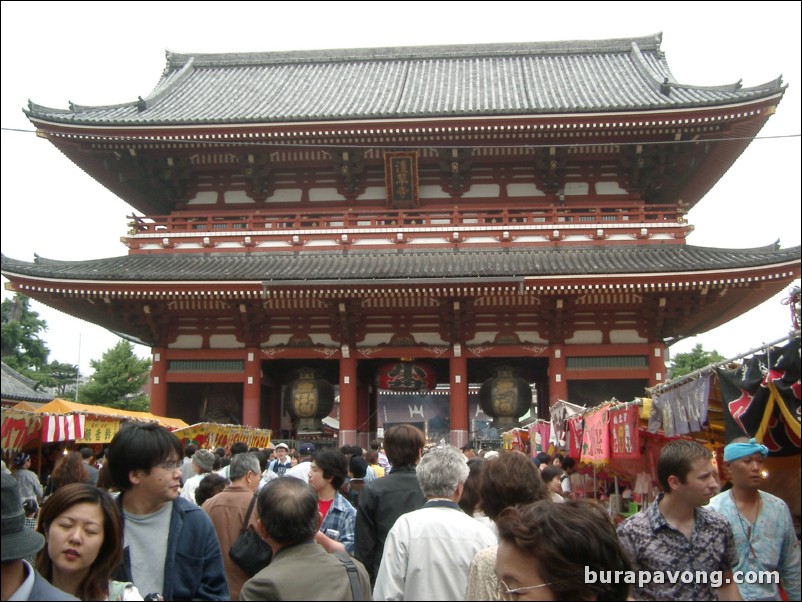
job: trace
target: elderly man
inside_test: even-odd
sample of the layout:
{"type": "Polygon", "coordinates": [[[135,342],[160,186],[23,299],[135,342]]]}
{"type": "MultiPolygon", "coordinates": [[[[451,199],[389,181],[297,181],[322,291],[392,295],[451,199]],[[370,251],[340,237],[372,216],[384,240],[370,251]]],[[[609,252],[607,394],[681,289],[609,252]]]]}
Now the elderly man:
{"type": "Polygon", "coordinates": [[[401,515],[388,534],[373,594],[375,600],[464,600],[469,568],[476,553],[497,543],[492,531],[478,521],[462,512],[457,503],[460,498],[469,469],[460,450],[450,446],[438,446],[424,455],[418,465],[416,473],[420,487],[427,501],[421,509],[401,515]]]}
{"type": "Polygon", "coordinates": [[[310,485],[294,478],[284,476],[271,481],[259,493],[257,506],[261,533],[273,551],[273,561],[244,584],[240,593],[240,600],[295,600],[314,601],[370,599],[370,584],[368,575],[362,564],[347,557],[344,553],[330,554],[319,544],[315,543],[320,519],[317,495],[310,485]],[[355,597],[349,572],[354,571],[359,591],[355,597]],[[345,562],[352,563],[349,570],[344,566],[345,562]]]}
{"type": "MultiPolygon", "coordinates": [[[[260,481],[260,465],[255,453],[241,453],[233,457],[229,467],[230,485],[221,492],[204,502],[202,509],[209,515],[218,537],[223,555],[223,559],[231,600],[238,600],[241,587],[249,577],[230,557],[228,553],[238,536],[245,520],[245,516],[253,499],[260,481]]],[[[249,518],[249,527],[256,530],[258,523],[258,515],[254,509],[249,518]]]]}
{"type": "MultiPolygon", "coordinates": [[[[728,491],[719,494],[710,500],[710,506],[728,519],[732,528],[738,555],[737,571],[754,574],[760,571],[776,571],[790,600],[800,600],[800,548],[797,542],[792,518],[789,509],[783,500],[759,489],[763,476],[763,468],[769,449],[753,440],[742,437],[734,440],[724,448],[724,466],[729,472],[733,487],[728,491]]],[[[743,600],[779,600],[778,583],[758,579],[756,583],[745,582],[737,584],[743,600]]]]}

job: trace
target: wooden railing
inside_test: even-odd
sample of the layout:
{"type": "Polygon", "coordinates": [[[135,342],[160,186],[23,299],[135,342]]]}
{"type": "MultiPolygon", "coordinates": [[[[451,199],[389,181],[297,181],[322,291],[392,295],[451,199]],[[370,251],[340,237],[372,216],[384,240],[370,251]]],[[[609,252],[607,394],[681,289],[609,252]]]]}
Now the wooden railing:
{"type": "Polygon", "coordinates": [[[296,230],[334,230],[387,229],[393,231],[400,229],[434,229],[468,227],[498,228],[512,226],[536,227],[557,226],[561,224],[650,223],[675,223],[685,221],[675,209],[662,206],[640,206],[631,208],[581,208],[553,207],[527,210],[519,209],[434,211],[410,210],[364,210],[328,212],[290,212],[280,211],[240,212],[192,211],[163,216],[129,216],[129,235],[150,234],[196,233],[249,232],[283,233],[296,230]]]}

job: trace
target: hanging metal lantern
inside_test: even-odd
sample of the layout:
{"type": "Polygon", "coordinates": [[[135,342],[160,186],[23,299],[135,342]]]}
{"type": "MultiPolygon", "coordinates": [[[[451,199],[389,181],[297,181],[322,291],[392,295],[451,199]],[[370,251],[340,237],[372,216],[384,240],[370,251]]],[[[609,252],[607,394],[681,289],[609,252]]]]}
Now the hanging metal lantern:
{"type": "Polygon", "coordinates": [[[516,425],[518,418],[527,412],[531,405],[533,397],[530,384],[524,379],[515,375],[515,369],[510,366],[501,366],[495,369],[495,376],[485,381],[480,388],[479,395],[480,406],[485,413],[493,417],[497,427],[511,427],[516,425]]]}
{"type": "Polygon", "coordinates": [[[311,368],[302,368],[297,371],[297,378],[288,384],[285,389],[283,401],[285,410],[297,423],[297,432],[319,432],[322,428],[322,419],[329,415],[334,405],[334,389],[330,383],[324,379],[318,378],[315,370],[311,368]]]}
{"type": "Polygon", "coordinates": [[[433,389],[436,385],[435,369],[428,363],[401,360],[397,362],[389,362],[381,366],[377,372],[377,385],[379,389],[399,391],[424,391],[433,389]]]}

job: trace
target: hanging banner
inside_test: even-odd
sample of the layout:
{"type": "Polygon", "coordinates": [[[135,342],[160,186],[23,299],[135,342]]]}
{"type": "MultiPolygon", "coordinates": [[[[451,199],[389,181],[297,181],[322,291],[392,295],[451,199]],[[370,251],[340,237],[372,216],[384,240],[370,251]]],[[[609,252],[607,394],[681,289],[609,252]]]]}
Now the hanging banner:
{"type": "Polygon", "coordinates": [[[115,420],[91,418],[87,418],[85,422],[84,437],[76,440],[76,443],[95,444],[101,444],[110,443],[115,434],[119,431],[121,422],[120,420],[115,420]]]}
{"type": "Polygon", "coordinates": [[[635,405],[610,409],[611,451],[612,457],[616,459],[636,459],[640,457],[639,420],[639,407],[635,405]]]}
{"type": "Polygon", "coordinates": [[[581,461],[587,463],[592,464],[596,466],[608,463],[610,458],[610,440],[609,417],[609,409],[606,408],[590,412],[584,415],[584,420],[585,424],[582,441],[581,461]]]}
{"type": "Polygon", "coordinates": [[[582,445],[584,429],[584,418],[580,415],[574,415],[576,416],[569,417],[566,422],[568,426],[568,456],[577,460],[580,459],[582,452],[582,445]]]}
{"type": "Polygon", "coordinates": [[[172,433],[185,444],[191,441],[196,442],[200,447],[210,449],[218,447],[228,448],[235,442],[243,442],[249,447],[265,448],[269,446],[272,433],[270,429],[260,429],[239,425],[231,425],[212,423],[200,423],[181,429],[176,430],[172,433]]]}
{"type": "Polygon", "coordinates": [[[668,436],[682,435],[703,430],[707,422],[708,401],[710,385],[710,374],[699,377],[662,393],[655,395],[653,399],[653,407],[657,411],[651,414],[657,418],[654,425],[650,416],[649,431],[654,432],[659,429],[658,421],[662,426],[663,432],[668,436]]]}
{"type": "Polygon", "coordinates": [[[753,437],[768,447],[770,455],[792,455],[800,453],[800,338],[796,338],[783,347],[771,350],[767,353],[756,354],[744,361],[740,367],[734,370],[716,368],[721,390],[726,432],[726,442],[741,436],[753,437]]]}
{"type": "Polygon", "coordinates": [[[531,448],[530,452],[533,457],[537,455],[537,453],[544,452],[550,453],[551,446],[550,448],[549,442],[551,427],[550,422],[539,421],[529,426],[530,434],[530,439],[531,448]]]}
{"type": "Polygon", "coordinates": [[[46,415],[42,417],[42,441],[45,443],[76,440],[84,438],[85,423],[86,415],[72,413],[64,415],[46,415]]]}
{"type": "Polygon", "coordinates": [[[7,452],[15,452],[21,450],[29,442],[38,439],[40,435],[41,419],[39,415],[22,411],[10,410],[2,409],[2,449],[7,452]]]}

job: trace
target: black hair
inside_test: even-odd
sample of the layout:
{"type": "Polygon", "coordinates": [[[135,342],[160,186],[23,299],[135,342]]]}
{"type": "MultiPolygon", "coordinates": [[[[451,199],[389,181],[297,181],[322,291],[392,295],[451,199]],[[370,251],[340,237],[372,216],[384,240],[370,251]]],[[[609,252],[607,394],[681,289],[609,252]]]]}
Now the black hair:
{"type": "Polygon", "coordinates": [[[314,464],[321,470],[325,479],[331,478],[331,485],[338,491],[347,476],[348,466],[345,456],[341,451],[334,448],[322,448],[315,453],[313,460],[314,464]]]}
{"type": "Polygon", "coordinates": [[[309,484],[293,477],[280,477],[271,481],[259,492],[257,500],[257,510],[262,527],[270,538],[281,544],[292,544],[313,540],[318,530],[319,512],[317,494],[309,484]]]}
{"type": "Polygon", "coordinates": [[[230,454],[232,457],[239,453],[248,453],[248,447],[246,443],[237,441],[231,445],[230,454]]]}
{"type": "Polygon", "coordinates": [[[178,462],[183,456],[183,449],[179,440],[164,427],[155,423],[131,423],[123,426],[110,443],[107,453],[107,460],[112,482],[120,491],[127,491],[133,486],[129,479],[129,472],[136,470],[142,470],[148,473],[156,466],[165,462],[172,461],[178,462]]]}
{"type": "Polygon", "coordinates": [[[364,478],[367,472],[368,464],[367,460],[361,456],[351,456],[349,463],[349,471],[354,478],[364,478]]]}

